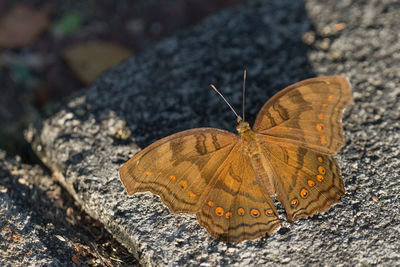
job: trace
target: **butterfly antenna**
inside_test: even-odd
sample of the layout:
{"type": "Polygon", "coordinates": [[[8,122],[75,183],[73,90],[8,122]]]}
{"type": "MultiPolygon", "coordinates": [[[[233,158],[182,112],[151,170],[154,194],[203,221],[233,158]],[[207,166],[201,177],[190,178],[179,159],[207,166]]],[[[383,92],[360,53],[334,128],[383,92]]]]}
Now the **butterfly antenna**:
{"type": "Polygon", "coordinates": [[[243,121],[245,121],[245,88],[246,74],[246,70],[244,70],[243,83],[242,101],[242,113],[243,121]]]}
{"type": "Polygon", "coordinates": [[[225,98],[213,84],[210,84],[211,87],[217,92],[230,108],[233,112],[236,115],[237,119],[238,122],[242,121],[242,119],[233,108],[225,98]]]}

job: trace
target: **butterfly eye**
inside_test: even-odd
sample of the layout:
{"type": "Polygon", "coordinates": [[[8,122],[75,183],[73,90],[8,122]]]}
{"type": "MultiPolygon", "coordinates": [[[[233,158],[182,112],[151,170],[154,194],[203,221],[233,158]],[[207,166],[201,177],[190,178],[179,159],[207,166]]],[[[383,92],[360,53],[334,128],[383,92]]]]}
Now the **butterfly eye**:
{"type": "Polygon", "coordinates": [[[323,162],[323,158],[320,156],[318,156],[317,159],[321,164],[323,162]]]}
{"type": "Polygon", "coordinates": [[[226,218],[228,219],[232,217],[232,212],[226,212],[225,215],[226,218]]]}

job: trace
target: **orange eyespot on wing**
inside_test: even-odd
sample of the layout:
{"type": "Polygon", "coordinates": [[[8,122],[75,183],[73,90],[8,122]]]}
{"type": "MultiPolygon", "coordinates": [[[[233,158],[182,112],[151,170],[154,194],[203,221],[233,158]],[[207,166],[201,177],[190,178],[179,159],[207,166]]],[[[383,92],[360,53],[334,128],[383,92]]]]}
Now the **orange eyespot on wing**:
{"type": "Polygon", "coordinates": [[[222,216],[224,215],[224,211],[222,207],[217,207],[215,210],[216,215],[221,217],[222,216]]]}

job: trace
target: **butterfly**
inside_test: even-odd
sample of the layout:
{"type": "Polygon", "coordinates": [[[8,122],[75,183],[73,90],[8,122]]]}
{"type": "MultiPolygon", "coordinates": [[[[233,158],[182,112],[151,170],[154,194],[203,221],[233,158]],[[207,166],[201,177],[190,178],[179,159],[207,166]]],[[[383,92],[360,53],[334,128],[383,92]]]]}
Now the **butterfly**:
{"type": "Polygon", "coordinates": [[[252,127],[233,110],[238,119],[237,134],[215,128],[200,128],[183,131],[164,138],[153,143],[135,155],[120,168],[120,177],[129,195],[139,192],[149,191],[160,196],[162,201],[172,213],[195,213],[199,222],[212,236],[223,241],[236,243],[245,240],[250,240],[273,233],[281,225],[274,202],[275,198],[281,203],[286,212],[288,220],[293,222],[325,211],[345,194],[344,184],[341,177],[339,166],[333,157],[345,143],[341,121],[344,108],[353,102],[350,85],[346,78],[341,76],[327,76],[308,79],[294,84],[275,94],[260,110],[252,127]]]}

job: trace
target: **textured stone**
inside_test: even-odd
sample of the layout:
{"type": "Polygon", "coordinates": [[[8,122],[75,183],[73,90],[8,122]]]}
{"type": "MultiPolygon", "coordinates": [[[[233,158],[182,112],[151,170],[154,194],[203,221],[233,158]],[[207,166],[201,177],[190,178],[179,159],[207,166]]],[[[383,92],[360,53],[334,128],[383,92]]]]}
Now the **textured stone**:
{"type": "Polygon", "coordinates": [[[192,29],[165,40],[138,57],[126,62],[106,73],[85,92],[72,100],[55,115],[30,129],[27,136],[43,162],[49,166],[60,181],[90,215],[102,221],[108,230],[146,265],[275,265],[279,264],[302,265],[366,265],[379,264],[392,265],[400,261],[399,243],[400,203],[399,169],[400,161],[400,61],[399,22],[398,18],[399,6],[396,0],[370,1],[325,1],[257,0],[222,12],[207,19],[192,29]],[[287,85],[311,76],[340,74],[348,77],[352,84],[355,103],[346,110],[343,122],[348,142],[337,157],[341,167],[347,193],[338,204],[324,214],[292,224],[286,222],[283,210],[279,210],[283,223],[282,228],[272,236],[237,244],[227,244],[213,239],[198,224],[194,215],[171,215],[156,195],[145,193],[128,197],[118,177],[118,169],[134,153],[157,139],[182,130],[202,126],[214,127],[235,131],[235,118],[222,101],[209,87],[210,82],[215,84],[236,108],[240,110],[242,76],[243,68],[248,70],[247,82],[246,117],[252,123],[258,111],[268,98],[287,85]]]}
{"type": "Polygon", "coordinates": [[[0,150],[0,264],[2,266],[70,266],[72,263],[71,258],[75,252],[74,246],[69,234],[66,234],[66,230],[61,228],[57,225],[53,224],[47,214],[36,212],[40,209],[44,210],[49,207],[35,207],[31,205],[39,202],[37,199],[44,196],[42,189],[51,187],[50,177],[38,166],[31,166],[23,164],[17,159],[6,158],[4,152],[0,150]],[[39,183],[33,185],[34,180],[39,183]]]}

